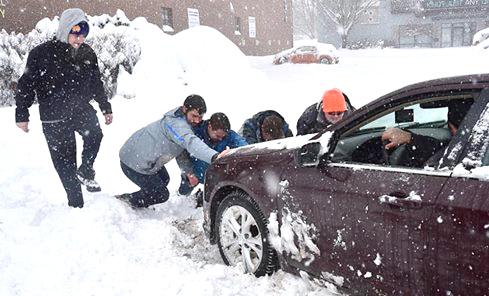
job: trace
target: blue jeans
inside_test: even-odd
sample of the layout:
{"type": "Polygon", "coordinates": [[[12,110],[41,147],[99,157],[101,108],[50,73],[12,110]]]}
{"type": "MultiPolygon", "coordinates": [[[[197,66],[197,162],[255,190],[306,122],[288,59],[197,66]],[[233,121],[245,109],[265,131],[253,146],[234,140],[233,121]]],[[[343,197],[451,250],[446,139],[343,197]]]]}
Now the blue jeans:
{"type": "Polygon", "coordinates": [[[129,200],[131,204],[137,207],[147,207],[154,204],[162,203],[168,200],[169,196],[169,192],[167,188],[169,181],[169,175],[167,171],[164,167],[155,174],[151,175],[147,175],[139,173],[128,167],[128,166],[121,162],[121,166],[122,170],[127,177],[141,189],[138,191],[131,194],[131,198],[129,200]]]}

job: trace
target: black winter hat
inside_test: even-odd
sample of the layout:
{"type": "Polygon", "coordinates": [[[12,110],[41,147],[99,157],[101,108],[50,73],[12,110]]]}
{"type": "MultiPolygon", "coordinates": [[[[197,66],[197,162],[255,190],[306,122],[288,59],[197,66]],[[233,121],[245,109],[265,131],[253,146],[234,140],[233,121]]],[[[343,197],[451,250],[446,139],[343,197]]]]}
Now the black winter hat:
{"type": "Polygon", "coordinates": [[[184,102],[184,106],[186,107],[187,111],[187,112],[191,110],[196,109],[200,115],[202,115],[207,112],[206,105],[204,100],[201,96],[193,94],[187,97],[184,102]]]}

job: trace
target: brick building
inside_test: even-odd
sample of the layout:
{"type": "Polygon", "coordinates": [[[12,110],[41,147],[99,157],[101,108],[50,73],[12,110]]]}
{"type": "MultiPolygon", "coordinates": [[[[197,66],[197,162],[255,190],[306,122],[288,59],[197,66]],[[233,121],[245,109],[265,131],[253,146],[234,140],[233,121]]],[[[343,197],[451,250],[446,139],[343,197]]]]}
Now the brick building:
{"type": "Polygon", "coordinates": [[[269,55],[284,49],[292,47],[293,38],[292,19],[292,0],[167,0],[135,0],[131,1],[103,0],[0,0],[0,29],[4,29],[8,32],[20,32],[25,33],[31,31],[39,20],[46,17],[52,18],[68,8],[78,7],[84,10],[89,15],[114,14],[119,9],[123,10],[130,20],[140,16],[146,17],[148,21],[157,25],[170,35],[199,24],[215,28],[240,47],[243,52],[248,55],[269,55]]]}

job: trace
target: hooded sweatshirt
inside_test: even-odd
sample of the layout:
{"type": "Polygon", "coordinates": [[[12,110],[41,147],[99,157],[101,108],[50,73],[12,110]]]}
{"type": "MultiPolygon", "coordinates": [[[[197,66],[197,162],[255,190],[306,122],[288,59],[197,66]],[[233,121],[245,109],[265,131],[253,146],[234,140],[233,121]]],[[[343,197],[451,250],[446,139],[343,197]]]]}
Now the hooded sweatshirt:
{"type": "Polygon", "coordinates": [[[68,36],[70,31],[72,27],[78,24],[83,21],[88,23],[88,19],[86,18],[85,14],[81,9],[77,8],[72,8],[64,11],[60,17],[58,29],[56,35],[56,39],[64,43],[68,43],[68,36]]]}
{"type": "Polygon", "coordinates": [[[84,43],[76,50],[68,43],[68,35],[74,25],[87,20],[82,10],[78,9],[67,9],[61,16],[56,39],[44,43],[31,50],[28,57],[25,72],[19,80],[16,95],[16,122],[29,122],[29,113],[28,109],[33,103],[37,97],[39,104],[41,120],[46,123],[50,123],[79,118],[90,118],[89,113],[96,113],[89,101],[95,100],[104,114],[112,113],[110,104],[107,99],[101,78],[97,57],[91,47],[84,43]]]}

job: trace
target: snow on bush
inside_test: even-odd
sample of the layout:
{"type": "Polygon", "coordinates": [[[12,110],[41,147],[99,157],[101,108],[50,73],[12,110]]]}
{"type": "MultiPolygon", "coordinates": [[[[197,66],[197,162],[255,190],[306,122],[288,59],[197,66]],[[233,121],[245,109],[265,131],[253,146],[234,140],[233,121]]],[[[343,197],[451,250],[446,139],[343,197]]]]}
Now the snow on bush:
{"type": "MultiPolygon", "coordinates": [[[[111,17],[107,15],[88,17],[91,27],[86,41],[94,50],[97,55],[106,93],[110,98],[116,93],[119,68],[121,65],[127,73],[132,73],[133,68],[139,59],[141,51],[139,43],[130,22],[122,11],[118,10],[115,16],[111,17]]],[[[8,34],[4,29],[0,33],[0,106],[6,106],[13,105],[16,84],[24,70],[29,51],[36,46],[54,38],[58,26],[59,18],[54,16],[53,20],[46,18],[38,22],[34,30],[26,34],[8,34]]]]}

